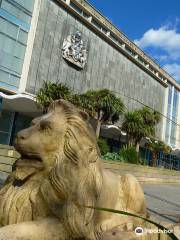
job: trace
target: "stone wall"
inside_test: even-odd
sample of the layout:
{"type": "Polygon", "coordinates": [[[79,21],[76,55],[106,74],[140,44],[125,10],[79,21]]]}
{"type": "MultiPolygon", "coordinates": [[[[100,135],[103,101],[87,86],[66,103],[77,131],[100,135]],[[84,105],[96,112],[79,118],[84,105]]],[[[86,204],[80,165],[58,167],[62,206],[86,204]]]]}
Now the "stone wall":
{"type": "Polygon", "coordinates": [[[1,145],[0,143],[0,187],[4,181],[5,181],[9,174],[12,170],[12,166],[13,164],[20,156],[14,149],[13,147],[5,145],[1,145]]]}
{"type": "MultiPolygon", "coordinates": [[[[89,89],[108,88],[119,93],[122,98],[124,99],[126,106],[130,109],[137,107],[143,107],[138,102],[132,101],[121,95],[129,96],[149,106],[154,108],[163,113],[164,111],[163,104],[165,96],[165,87],[147,73],[142,70],[125,56],[90,29],[74,16],[69,13],[55,2],[47,0],[43,0],[41,6],[32,56],[30,66],[27,84],[26,91],[35,94],[45,80],[49,80],[54,82],[59,81],[68,85],[76,91],[85,91],[89,89]],[[80,71],[67,63],[62,57],[61,49],[64,38],[78,30],[82,32],[82,37],[86,44],[88,53],[88,62],[86,68],[80,71]]],[[[161,131],[159,127],[159,136],[161,131]]]]}

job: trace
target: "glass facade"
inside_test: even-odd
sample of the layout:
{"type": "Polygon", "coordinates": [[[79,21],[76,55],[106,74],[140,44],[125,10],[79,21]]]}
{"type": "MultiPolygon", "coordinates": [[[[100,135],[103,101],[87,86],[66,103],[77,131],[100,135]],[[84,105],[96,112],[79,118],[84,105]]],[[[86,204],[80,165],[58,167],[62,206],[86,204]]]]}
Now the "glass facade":
{"type": "Polygon", "coordinates": [[[28,33],[29,32],[32,15],[33,8],[34,4],[34,0],[0,0],[0,87],[10,90],[18,90],[19,85],[26,48],[28,33]]]}
{"type": "MultiPolygon", "coordinates": [[[[0,0],[0,88],[17,91],[18,90],[21,76],[25,53],[27,45],[28,34],[30,27],[33,9],[35,0],[0,0]]],[[[31,118],[19,114],[14,112],[3,109],[2,100],[0,97],[0,144],[13,144],[14,137],[17,131],[28,126],[31,118]]]]}
{"type": "Polygon", "coordinates": [[[0,117],[0,144],[9,144],[10,142],[12,127],[13,124],[14,114],[13,112],[6,111],[2,111],[0,117]]]}
{"type": "Polygon", "coordinates": [[[169,83],[168,92],[168,109],[167,118],[168,118],[166,122],[166,133],[165,137],[166,143],[173,147],[176,147],[176,141],[177,121],[178,108],[179,98],[179,92],[175,87],[170,84],[169,83]]]}
{"type": "Polygon", "coordinates": [[[21,114],[5,110],[1,110],[3,111],[0,114],[0,144],[13,145],[16,134],[22,129],[23,129],[29,126],[32,119],[31,117],[25,116],[21,114]]]}

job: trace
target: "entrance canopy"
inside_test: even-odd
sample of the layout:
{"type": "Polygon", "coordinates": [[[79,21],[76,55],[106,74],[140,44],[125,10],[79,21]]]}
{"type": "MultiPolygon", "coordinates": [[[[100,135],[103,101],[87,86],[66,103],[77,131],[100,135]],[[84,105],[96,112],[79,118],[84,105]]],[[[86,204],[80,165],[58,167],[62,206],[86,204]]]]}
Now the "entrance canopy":
{"type": "Polygon", "coordinates": [[[33,117],[41,114],[42,110],[39,108],[38,107],[35,101],[35,97],[27,94],[20,94],[8,95],[1,92],[0,93],[0,97],[2,101],[2,108],[9,111],[18,112],[23,114],[29,116],[33,117]]]}

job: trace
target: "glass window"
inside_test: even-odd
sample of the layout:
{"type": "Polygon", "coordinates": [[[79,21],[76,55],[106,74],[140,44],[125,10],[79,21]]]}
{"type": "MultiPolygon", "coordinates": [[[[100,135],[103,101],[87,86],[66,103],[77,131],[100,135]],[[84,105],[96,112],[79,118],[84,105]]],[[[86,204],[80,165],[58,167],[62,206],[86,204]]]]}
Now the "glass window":
{"type": "Polygon", "coordinates": [[[9,143],[9,133],[1,132],[0,130],[0,144],[8,145],[9,143]]]}
{"type": "Polygon", "coordinates": [[[27,43],[27,39],[28,35],[27,32],[26,32],[22,30],[19,31],[18,39],[19,41],[25,44],[27,43]]]}
{"type": "Polygon", "coordinates": [[[26,46],[25,46],[22,44],[10,38],[9,37],[2,34],[0,34],[0,50],[2,50],[4,52],[9,53],[9,54],[17,57],[21,59],[24,59],[25,49],[26,51],[26,46]]]}
{"type": "Polygon", "coordinates": [[[31,15],[30,17],[27,13],[23,12],[23,10],[14,5],[10,3],[5,0],[2,0],[1,8],[5,10],[9,13],[16,17],[16,18],[20,19],[25,22],[29,24],[30,24],[31,20],[31,15]]]}
{"type": "Polygon", "coordinates": [[[3,9],[15,16],[18,17],[19,17],[20,11],[19,9],[10,3],[5,0],[2,0],[1,7],[3,9]]]}
{"type": "Polygon", "coordinates": [[[19,18],[23,21],[29,24],[31,23],[31,16],[30,16],[27,14],[21,11],[19,18]]]}
{"type": "MultiPolygon", "coordinates": [[[[4,48],[5,40],[4,42],[5,36],[4,35],[0,33],[0,49],[3,49],[4,48]]],[[[2,56],[1,57],[2,59],[2,56]]]]}
{"type": "Polygon", "coordinates": [[[70,6],[80,14],[82,13],[82,9],[77,6],[77,5],[70,1],[70,6]]]}
{"type": "Polygon", "coordinates": [[[7,26],[6,31],[5,33],[15,39],[17,39],[18,32],[19,28],[13,24],[9,22],[7,22],[7,26]]]}
{"type": "Polygon", "coordinates": [[[4,71],[0,70],[0,81],[5,82],[9,82],[9,73],[8,73],[4,71]]]}
{"type": "Polygon", "coordinates": [[[2,111],[0,117],[0,131],[7,132],[8,132],[10,128],[10,124],[12,116],[12,113],[8,111],[2,111]]]}
{"type": "Polygon", "coordinates": [[[26,47],[25,46],[18,42],[17,41],[15,47],[14,52],[14,56],[19,58],[23,60],[24,58],[26,47]]]}
{"type": "Polygon", "coordinates": [[[177,106],[178,97],[176,92],[174,92],[173,105],[174,108],[178,107],[177,106]]]}
{"type": "Polygon", "coordinates": [[[13,0],[16,2],[20,5],[22,6],[31,12],[33,11],[34,4],[34,0],[13,0]]]}
{"type": "Polygon", "coordinates": [[[2,32],[6,32],[7,30],[7,21],[0,17],[0,31],[2,32]]]}
{"type": "Polygon", "coordinates": [[[13,143],[16,136],[19,131],[25,128],[29,127],[32,120],[32,118],[27,116],[22,115],[18,113],[16,116],[16,119],[13,127],[12,142],[13,143]]]}
{"type": "Polygon", "coordinates": [[[91,16],[85,12],[83,12],[83,16],[86,18],[89,18],[91,16]]]}
{"type": "Polygon", "coordinates": [[[21,74],[22,69],[23,61],[15,57],[13,58],[13,62],[11,68],[11,69],[19,74],[21,74]]]}
{"type": "Polygon", "coordinates": [[[5,41],[3,51],[5,51],[5,52],[10,54],[13,55],[14,50],[16,46],[16,41],[6,36],[5,37],[5,41]]]}
{"type": "Polygon", "coordinates": [[[173,86],[169,85],[168,98],[168,103],[171,104],[172,92],[172,87],[173,86]]]}
{"type": "Polygon", "coordinates": [[[93,25],[94,25],[98,28],[101,29],[101,27],[102,27],[100,23],[93,19],[91,20],[93,21],[91,21],[93,25]]]}
{"type": "Polygon", "coordinates": [[[11,14],[5,10],[1,8],[0,9],[0,16],[5,19],[9,22],[10,22],[18,26],[19,26],[24,30],[28,32],[30,28],[30,25],[27,23],[26,23],[20,19],[15,16],[11,14]]]}
{"type": "Polygon", "coordinates": [[[2,50],[2,51],[10,54],[13,55],[14,50],[16,43],[16,41],[2,34],[0,34],[0,40],[1,38],[0,43],[0,50],[2,50]]]}
{"type": "Polygon", "coordinates": [[[10,78],[9,83],[14,86],[18,87],[19,85],[20,78],[16,76],[12,75],[10,75],[10,78]]]}
{"type": "Polygon", "coordinates": [[[9,69],[11,69],[13,58],[13,56],[9,55],[11,54],[5,53],[6,52],[0,50],[0,54],[1,58],[0,65],[5,67],[9,69]]]}
{"type": "Polygon", "coordinates": [[[13,117],[13,113],[8,111],[2,111],[0,117],[0,144],[9,144],[10,135],[12,122],[13,117]]]}

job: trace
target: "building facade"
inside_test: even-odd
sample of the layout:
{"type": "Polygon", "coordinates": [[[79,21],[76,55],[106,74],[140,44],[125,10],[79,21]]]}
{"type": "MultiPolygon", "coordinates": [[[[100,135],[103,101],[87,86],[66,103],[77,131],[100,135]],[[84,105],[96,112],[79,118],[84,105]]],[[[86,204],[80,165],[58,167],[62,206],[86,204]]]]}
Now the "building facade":
{"type": "Polygon", "coordinates": [[[32,16],[34,7],[34,0],[29,1],[23,0],[1,0],[0,3],[0,109],[1,113],[0,120],[0,144],[12,144],[15,133],[20,129],[29,124],[29,117],[25,117],[21,112],[23,101],[16,100],[16,96],[3,95],[6,94],[15,94],[15,95],[19,92],[22,80],[24,63],[27,62],[27,50],[29,47],[28,38],[32,30],[31,29],[32,16]]]}
{"type": "Polygon", "coordinates": [[[15,94],[17,98],[13,100],[2,98],[2,115],[0,121],[0,143],[11,143],[14,135],[13,128],[15,133],[21,126],[17,124],[23,120],[17,120],[19,116],[26,122],[22,125],[25,126],[34,113],[38,112],[33,103],[33,97],[42,85],[44,81],[61,82],[67,85],[77,92],[83,92],[89,89],[94,89],[107,88],[113,91],[123,99],[127,108],[131,109],[143,107],[141,103],[155,109],[168,118],[163,117],[157,129],[157,137],[175,148],[180,147],[179,140],[178,127],[176,123],[180,123],[178,114],[180,85],[122,33],[86,1],[74,0],[32,0],[28,1],[24,0],[2,0],[0,6],[2,10],[2,20],[3,24],[11,24],[14,28],[18,29],[17,35],[12,36],[13,31],[8,32],[6,26],[0,40],[5,38],[1,50],[3,59],[0,63],[0,87],[3,93],[8,93],[15,94]],[[8,114],[13,115],[12,120],[9,121],[8,140],[3,142],[1,137],[4,127],[3,119],[10,118],[8,114]],[[18,102],[18,94],[20,94],[19,98],[26,99],[27,106],[24,111],[15,104],[17,106],[10,110],[11,102],[18,102]],[[14,64],[14,59],[18,59],[14,64]],[[3,113],[8,115],[3,117],[3,113]],[[9,4],[8,7],[3,7],[9,4]]]}
{"type": "Polygon", "coordinates": [[[27,45],[28,33],[30,29],[33,9],[34,4],[34,0],[30,1],[26,1],[16,0],[17,1],[2,0],[0,3],[0,53],[1,57],[0,66],[0,86],[3,88],[15,91],[18,91],[24,60],[25,53],[27,45]]]}

